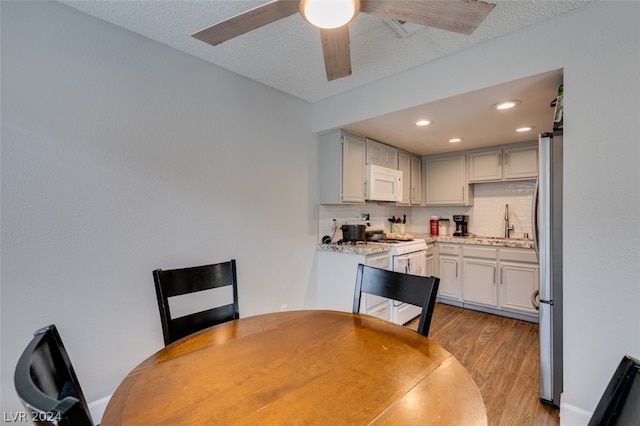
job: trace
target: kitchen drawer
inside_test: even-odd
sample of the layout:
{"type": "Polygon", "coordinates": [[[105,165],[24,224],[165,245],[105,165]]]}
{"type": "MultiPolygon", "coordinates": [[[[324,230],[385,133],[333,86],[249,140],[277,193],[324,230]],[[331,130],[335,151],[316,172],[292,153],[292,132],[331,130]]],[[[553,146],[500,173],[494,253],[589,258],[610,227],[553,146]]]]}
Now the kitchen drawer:
{"type": "Polygon", "coordinates": [[[366,314],[387,321],[391,321],[391,310],[390,305],[392,304],[388,301],[376,306],[366,311],[366,314]]]}
{"type": "Polygon", "coordinates": [[[458,245],[444,244],[438,244],[437,247],[438,247],[438,251],[440,255],[458,255],[460,252],[460,246],[458,245]]]}
{"type": "Polygon", "coordinates": [[[382,253],[384,254],[370,255],[366,256],[365,261],[365,265],[381,269],[389,269],[389,257],[388,253],[382,253]]]}
{"type": "Polygon", "coordinates": [[[498,252],[497,248],[478,247],[470,246],[463,246],[463,256],[468,257],[485,258],[490,259],[497,260],[498,252]]]}
{"type": "Polygon", "coordinates": [[[513,249],[500,249],[499,252],[501,261],[512,261],[521,262],[538,263],[538,259],[536,254],[534,250],[530,249],[523,249],[519,250],[513,249]]]}
{"type": "Polygon", "coordinates": [[[374,309],[380,305],[384,303],[388,304],[391,300],[380,296],[363,292],[361,295],[361,307],[360,312],[368,313],[368,311],[374,309]]]}

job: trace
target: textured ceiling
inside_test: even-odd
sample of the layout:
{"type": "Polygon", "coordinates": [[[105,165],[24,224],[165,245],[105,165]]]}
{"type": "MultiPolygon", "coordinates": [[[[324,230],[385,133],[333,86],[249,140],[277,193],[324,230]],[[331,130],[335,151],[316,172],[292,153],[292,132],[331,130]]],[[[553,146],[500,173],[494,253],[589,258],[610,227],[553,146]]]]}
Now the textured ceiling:
{"type": "Polygon", "coordinates": [[[305,22],[298,13],[213,47],[194,38],[189,35],[220,21],[260,5],[266,1],[221,0],[203,1],[150,1],[94,1],[62,1],[69,6],[220,66],[239,74],[308,101],[313,102],[366,84],[489,40],[587,4],[585,0],[542,1],[538,0],[489,0],[497,5],[481,25],[469,36],[426,27],[422,28],[405,38],[399,36],[382,18],[362,13],[350,24],[351,49],[353,75],[327,83],[318,31],[305,22]]]}

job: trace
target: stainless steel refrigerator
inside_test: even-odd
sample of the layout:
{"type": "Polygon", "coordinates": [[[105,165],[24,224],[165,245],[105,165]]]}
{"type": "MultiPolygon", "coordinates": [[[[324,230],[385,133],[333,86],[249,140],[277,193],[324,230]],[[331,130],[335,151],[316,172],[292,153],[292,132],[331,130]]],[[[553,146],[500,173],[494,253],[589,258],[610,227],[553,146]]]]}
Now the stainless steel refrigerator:
{"type": "Polygon", "coordinates": [[[539,296],[539,335],[540,365],[540,401],[556,406],[560,406],[560,398],[563,388],[563,380],[562,291],[562,210],[563,198],[562,194],[563,178],[563,140],[562,131],[541,134],[539,140],[539,172],[533,204],[533,231],[534,247],[539,260],[540,283],[539,296]]]}

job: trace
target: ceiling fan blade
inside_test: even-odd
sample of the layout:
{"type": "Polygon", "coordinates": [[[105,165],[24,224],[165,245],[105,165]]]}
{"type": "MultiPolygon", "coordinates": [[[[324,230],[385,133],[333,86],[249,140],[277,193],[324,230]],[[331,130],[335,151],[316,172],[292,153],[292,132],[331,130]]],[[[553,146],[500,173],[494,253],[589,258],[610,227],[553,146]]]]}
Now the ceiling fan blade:
{"type": "Polygon", "coordinates": [[[432,27],[468,35],[472,34],[496,5],[476,0],[430,0],[426,1],[404,0],[361,0],[361,12],[432,27]]]}
{"type": "Polygon", "coordinates": [[[275,0],[247,11],[207,28],[193,34],[192,37],[214,46],[268,24],[289,16],[298,12],[298,1],[292,0],[275,0]]]}
{"type": "Polygon", "coordinates": [[[348,25],[342,25],[344,26],[332,29],[320,29],[322,46],[327,80],[329,81],[348,76],[352,74],[350,52],[350,42],[348,25]]]}

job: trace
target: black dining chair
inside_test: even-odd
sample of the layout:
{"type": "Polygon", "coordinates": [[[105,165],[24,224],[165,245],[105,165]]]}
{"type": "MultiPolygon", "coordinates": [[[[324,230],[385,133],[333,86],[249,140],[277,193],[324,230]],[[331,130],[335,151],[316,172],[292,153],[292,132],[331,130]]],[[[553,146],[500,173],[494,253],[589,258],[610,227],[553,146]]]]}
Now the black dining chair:
{"type": "Polygon", "coordinates": [[[26,409],[28,416],[27,420],[40,425],[80,426],[93,426],[93,422],[83,393],[67,352],[63,344],[55,325],[50,325],[36,331],[31,341],[24,350],[18,361],[14,375],[14,383],[19,398],[26,409]]]}
{"type": "Polygon", "coordinates": [[[368,293],[422,307],[418,328],[416,331],[427,338],[435,305],[440,278],[419,276],[390,271],[359,264],[357,271],[353,308],[352,313],[359,313],[362,293],[368,293]]]}
{"type": "Polygon", "coordinates": [[[628,356],[624,356],[616,369],[607,386],[588,424],[590,426],[615,425],[640,425],[640,360],[628,356]]]}
{"type": "Polygon", "coordinates": [[[239,310],[236,265],[235,259],[226,262],[208,265],[168,270],[157,269],[153,271],[157,298],[162,326],[165,346],[183,337],[211,326],[239,318],[239,310]],[[169,300],[174,297],[202,291],[215,289],[228,286],[232,293],[232,300],[228,303],[216,304],[210,308],[175,318],[172,317],[169,300]]]}

